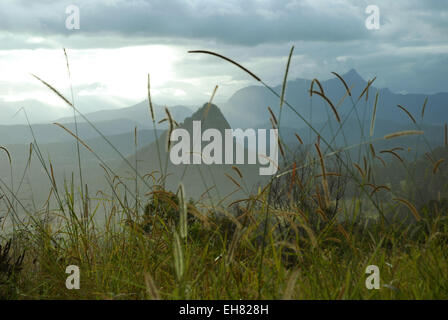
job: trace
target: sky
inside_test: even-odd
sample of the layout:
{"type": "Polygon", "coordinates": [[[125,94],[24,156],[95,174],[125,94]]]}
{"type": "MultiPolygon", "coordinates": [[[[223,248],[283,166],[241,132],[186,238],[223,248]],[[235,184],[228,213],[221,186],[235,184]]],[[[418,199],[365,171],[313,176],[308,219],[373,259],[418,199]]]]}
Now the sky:
{"type": "Polygon", "coordinates": [[[76,105],[84,112],[129,106],[147,98],[147,73],[151,75],[151,93],[157,104],[199,106],[208,100],[215,86],[219,86],[215,100],[218,104],[227,100],[236,90],[256,83],[251,77],[230,64],[211,56],[188,53],[188,50],[212,50],[236,60],[271,85],[281,84],[290,47],[295,47],[288,78],[329,79],[332,71],[343,74],[354,67],[365,79],[377,76],[376,86],[386,87],[395,92],[429,94],[448,91],[448,1],[442,0],[291,0],[287,1],[271,0],[80,0],[1,0],[0,5],[0,103],[17,105],[26,101],[33,101],[52,106],[55,110],[65,107],[61,100],[30,75],[36,74],[66,95],[70,95],[70,83],[73,87],[76,105]],[[371,15],[365,11],[370,4],[379,8],[379,30],[366,28],[366,19],[371,15]],[[75,22],[71,5],[79,8],[79,29],[66,28],[75,22]],[[69,79],[63,49],[67,50],[71,74],[69,79]]]}

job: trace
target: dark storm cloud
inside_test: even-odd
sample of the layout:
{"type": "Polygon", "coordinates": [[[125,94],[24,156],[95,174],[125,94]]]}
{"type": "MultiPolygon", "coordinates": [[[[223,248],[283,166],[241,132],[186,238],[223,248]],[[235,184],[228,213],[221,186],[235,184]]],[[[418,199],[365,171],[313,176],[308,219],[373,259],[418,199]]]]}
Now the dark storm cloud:
{"type": "MultiPolygon", "coordinates": [[[[2,41],[1,48],[6,49],[27,47],[35,48],[36,44],[27,42],[21,39],[24,35],[58,39],[58,43],[68,36],[72,40],[72,45],[80,48],[122,46],[131,43],[140,44],[144,41],[173,42],[181,43],[190,40],[209,40],[236,45],[252,46],[264,43],[282,43],[292,41],[318,41],[335,42],[359,40],[378,41],[378,33],[381,37],[381,41],[406,41],[417,40],[421,42],[446,40],[446,31],[448,27],[448,3],[444,1],[399,0],[395,1],[378,0],[373,2],[381,8],[382,26],[394,25],[386,31],[374,33],[366,29],[364,23],[367,16],[365,10],[370,1],[354,1],[292,0],[288,1],[260,0],[231,1],[203,0],[100,0],[96,1],[84,0],[46,0],[42,1],[20,0],[3,0],[0,4],[0,38],[4,39],[10,37],[9,41],[2,41]],[[67,30],[65,26],[67,5],[77,5],[80,9],[81,30],[67,30]],[[111,36],[116,40],[110,41],[111,36]]],[[[52,43],[42,42],[41,47],[51,47],[52,43]]]]}
{"type": "MultiPolygon", "coordinates": [[[[366,29],[364,23],[367,16],[364,11],[370,1],[354,1],[292,0],[288,1],[260,0],[232,1],[202,0],[100,0],[96,1],[84,0],[46,0],[42,1],[20,0],[3,0],[0,4],[0,38],[12,38],[0,45],[2,49],[29,47],[34,48],[36,44],[20,40],[25,35],[58,39],[58,43],[68,36],[72,40],[72,45],[81,48],[122,46],[130,43],[139,44],[154,41],[170,43],[181,43],[194,39],[237,45],[252,46],[265,43],[281,43],[295,41],[323,41],[331,43],[356,40],[373,41],[417,41],[421,44],[430,41],[446,40],[446,31],[448,27],[448,3],[444,1],[399,0],[395,1],[378,0],[374,2],[381,8],[382,26],[394,25],[386,31],[374,33],[366,29]],[[67,30],[65,26],[67,5],[77,5],[80,9],[81,30],[67,30]],[[112,42],[109,37],[115,38],[112,42]]],[[[51,47],[52,43],[42,42],[42,46],[51,47]]]]}
{"type": "Polygon", "coordinates": [[[179,0],[115,1],[5,1],[0,4],[0,30],[18,32],[41,36],[81,34],[114,34],[135,37],[164,37],[178,39],[211,39],[232,44],[253,45],[269,42],[280,42],[299,40],[324,41],[341,41],[365,38],[370,35],[364,27],[364,15],[361,8],[342,4],[317,6],[311,5],[305,1],[258,1],[254,0],[240,1],[183,1],[179,0]],[[81,13],[81,30],[70,31],[65,28],[65,7],[70,4],[78,5],[81,13]]]}
{"type": "Polygon", "coordinates": [[[68,47],[72,49],[111,48],[151,44],[168,44],[183,48],[186,55],[176,62],[175,68],[177,77],[193,78],[226,76],[231,81],[248,81],[248,76],[212,57],[187,55],[186,51],[192,49],[210,49],[236,59],[273,84],[281,82],[285,60],[291,46],[296,46],[290,77],[328,77],[331,71],[344,72],[354,67],[365,77],[379,76],[377,82],[396,91],[427,92],[447,91],[446,81],[448,42],[448,0],[291,0],[287,1],[269,0],[222,1],[212,0],[48,0],[41,1],[21,0],[1,0],[0,5],[0,50],[68,47]],[[373,31],[365,29],[365,8],[373,3],[381,9],[381,29],[373,31]],[[81,29],[69,31],[65,28],[66,8],[70,3],[80,7],[81,29]]]}

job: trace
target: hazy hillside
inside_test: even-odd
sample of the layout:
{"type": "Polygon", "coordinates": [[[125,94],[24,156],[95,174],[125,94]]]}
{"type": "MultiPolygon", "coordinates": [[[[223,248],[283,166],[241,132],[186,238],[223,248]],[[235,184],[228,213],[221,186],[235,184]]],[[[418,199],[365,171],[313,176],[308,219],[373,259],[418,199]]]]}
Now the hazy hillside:
{"type": "MultiPolygon", "coordinates": [[[[94,122],[105,121],[109,121],[117,119],[125,119],[134,121],[148,126],[152,126],[148,102],[147,100],[146,100],[129,107],[116,109],[103,110],[85,114],[85,115],[89,120],[94,122]]],[[[191,114],[192,111],[187,107],[183,106],[170,106],[169,109],[174,119],[179,122],[183,121],[185,117],[191,114]]],[[[156,122],[166,117],[166,114],[164,110],[164,106],[154,104],[154,109],[156,120],[156,122]]],[[[70,122],[74,121],[71,117],[67,117],[56,120],[59,122],[65,123],[66,122],[70,122]]],[[[84,121],[81,118],[80,121],[84,121]]]]}
{"type": "Polygon", "coordinates": [[[64,108],[58,107],[54,107],[36,100],[32,100],[28,99],[23,101],[6,101],[0,100],[0,125],[23,124],[27,123],[25,115],[21,109],[25,110],[30,123],[43,123],[50,122],[59,117],[70,116],[72,112],[69,107],[64,108]]]}
{"type": "MultiPolygon", "coordinates": [[[[420,126],[420,115],[425,96],[395,94],[386,89],[380,89],[374,133],[370,138],[370,128],[375,92],[374,86],[370,87],[368,103],[363,99],[359,101],[355,112],[351,111],[351,97],[347,97],[337,108],[342,117],[351,112],[351,116],[346,120],[341,128],[326,102],[320,96],[309,97],[310,80],[298,79],[288,82],[287,99],[293,106],[299,106],[299,110],[313,125],[323,138],[327,139],[335,149],[348,148],[354,156],[359,156],[368,151],[368,145],[356,146],[361,142],[380,138],[387,134],[404,130],[424,130],[424,136],[410,136],[391,141],[377,141],[372,144],[379,150],[406,145],[407,152],[401,155],[411,160],[427,151],[444,143],[443,123],[448,117],[443,110],[448,95],[444,93],[429,96],[424,121],[420,126]],[[413,124],[407,115],[395,105],[404,105],[417,119],[418,124],[413,124]]],[[[138,170],[142,176],[154,171],[165,171],[170,174],[167,179],[167,187],[175,190],[180,181],[189,186],[189,196],[199,196],[210,187],[210,196],[221,198],[238,188],[224,173],[236,177],[231,165],[206,165],[172,166],[165,151],[167,122],[158,125],[160,164],[153,132],[147,100],[127,108],[99,111],[86,115],[131,163],[135,165],[134,127],[138,127],[138,170]]],[[[203,129],[216,128],[222,132],[229,127],[270,128],[268,105],[278,114],[278,99],[264,87],[250,86],[237,91],[221,109],[212,104],[205,117],[205,105],[194,113],[184,106],[169,107],[172,117],[191,133],[193,120],[201,120],[203,129]]],[[[52,123],[31,125],[44,156],[52,161],[57,175],[69,175],[77,170],[76,144],[72,136],[52,123]]],[[[28,159],[29,143],[33,141],[30,129],[27,125],[0,125],[0,144],[8,148],[14,161],[16,180],[28,159]]],[[[121,160],[120,156],[100,138],[96,131],[80,118],[78,129],[80,137],[111,166],[127,176],[134,176],[133,170],[121,160]]],[[[296,134],[300,136],[305,145],[313,145],[317,137],[300,119],[285,107],[281,121],[280,133],[287,149],[292,151],[300,147],[296,134]]],[[[81,147],[81,155],[84,169],[93,188],[102,186],[100,182],[104,174],[99,168],[97,158],[81,147]]],[[[244,177],[243,190],[236,194],[236,198],[257,187],[258,183],[265,179],[258,174],[258,165],[238,165],[244,177]]],[[[325,93],[335,104],[347,93],[341,82],[335,78],[321,82],[325,93]]],[[[354,69],[342,76],[352,89],[352,96],[355,101],[367,83],[354,69]]],[[[45,176],[40,169],[32,170],[33,182],[39,184],[45,176]]],[[[163,106],[155,105],[156,121],[166,118],[163,106]]],[[[68,117],[57,120],[74,132],[73,118],[68,117]]],[[[10,174],[7,162],[2,162],[2,176],[6,177],[10,174]]],[[[274,89],[280,93],[280,85],[274,89]]],[[[314,90],[319,90],[316,84],[314,90]]]]}
{"type": "MultiPolygon", "coordinates": [[[[48,168],[51,161],[53,173],[59,186],[63,189],[64,181],[70,181],[73,173],[74,180],[78,182],[78,166],[76,142],[74,138],[67,134],[61,129],[56,127],[59,131],[59,135],[64,137],[63,142],[51,143],[39,143],[38,147],[34,146],[30,157],[30,144],[20,144],[4,145],[11,156],[14,181],[13,185],[16,189],[20,186],[19,196],[23,203],[30,205],[34,203],[40,205],[48,198],[48,191],[51,187],[48,176],[44,170],[38,156],[38,148],[48,168]],[[30,158],[29,166],[24,175],[30,158]]],[[[105,172],[100,166],[98,158],[80,144],[80,152],[84,181],[92,191],[103,190],[108,185],[104,178],[105,172]]],[[[113,168],[119,166],[122,160],[119,154],[100,137],[83,140],[108,166],[113,168]]],[[[119,134],[106,137],[123,156],[130,156],[136,151],[134,130],[119,134]]],[[[2,151],[0,155],[0,178],[9,184],[11,168],[6,154],[2,151]]],[[[149,144],[154,141],[154,130],[137,130],[137,147],[149,144]]],[[[160,130],[156,134],[161,135],[160,130]]]]}
{"type": "MultiPolygon", "coordinates": [[[[30,127],[27,125],[0,125],[0,145],[23,144],[27,144],[33,141],[33,137],[30,127]]],[[[37,141],[38,142],[43,144],[74,140],[73,137],[57,126],[53,124],[35,124],[31,126],[37,141]]],[[[127,119],[121,119],[117,119],[99,122],[94,122],[94,124],[100,132],[106,136],[126,133],[134,130],[136,126],[141,129],[149,128],[148,126],[139,122],[127,119]]],[[[91,139],[100,136],[88,123],[78,123],[78,135],[83,139],[91,139]]],[[[64,124],[67,128],[75,132],[75,126],[73,122],[64,124]]]]}
{"type": "MultiPolygon", "coordinates": [[[[73,165],[76,157],[76,140],[72,137],[63,142],[56,142],[44,144],[39,143],[39,147],[42,153],[50,155],[52,161],[62,165],[73,165]]],[[[126,156],[133,154],[135,151],[135,135],[133,130],[122,134],[107,136],[107,139],[113,144],[116,149],[126,156]]],[[[97,137],[84,140],[85,143],[99,155],[102,159],[114,161],[120,159],[119,155],[107,143],[102,137],[97,137]]],[[[29,151],[29,144],[12,144],[10,145],[5,145],[14,160],[15,165],[27,162],[29,151]]],[[[155,140],[153,130],[144,129],[137,131],[137,140],[138,146],[148,145],[155,140]]],[[[92,161],[97,162],[96,157],[82,146],[80,148],[81,154],[81,158],[86,161],[92,161]]],[[[159,129],[158,134],[163,133],[159,129]]]]}
{"type": "MultiPolygon", "coordinates": [[[[258,183],[267,179],[259,175],[259,165],[236,165],[242,174],[244,182],[242,183],[235,171],[232,169],[232,165],[207,165],[203,164],[177,165],[173,165],[169,159],[169,155],[166,151],[167,131],[160,136],[158,143],[161,157],[162,168],[168,173],[167,184],[167,189],[176,190],[181,181],[186,187],[188,197],[192,197],[196,198],[200,196],[209,189],[207,195],[216,199],[222,199],[226,196],[235,191],[229,199],[240,197],[247,195],[246,191],[254,191],[258,183]],[[242,189],[238,188],[225,174],[230,175],[242,184],[242,189]]],[[[218,107],[212,104],[207,112],[207,104],[196,111],[193,115],[187,118],[179,126],[189,131],[192,138],[192,127],[193,121],[201,121],[202,132],[209,128],[214,128],[222,132],[226,129],[230,129],[230,126],[218,107]]],[[[141,175],[155,171],[160,172],[156,141],[139,150],[137,156],[139,164],[138,170],[141,175]]],[[[121,166],[120,171],[131,177],[136,174],[124,163],[121,166]]],[[[135,155],[128,158],[130,163],[135,163],[135,155]]]]}
{"type": "MultiPolygon", "coordinates": [[[[353,101],[348,95],[339,106],[339,103],[346,93],[346,89],[340,80],[335,77],[321,82],[325,94],[335,105],[341,117],[345,116],[351,111],[350,119],[358,120],[357,116],[362,120],[370,119],[373,109],[376,93],[379,92],[377,119],[387,120],[404,124],[410,121],[406,114],[396,106],[400,104],[413,114],[416,119],[420,121],[422,109],[426,96],[422,94],[396,94],[386,88],[382,89],[375,88],[375,82],[370,86],[368,102],[365,101],[365,96],[357,103],[356,112],[351,110],[353,105],[367,85],[368,82],[353,69],[342,76],[351,90],[353,101]]],[[[269,114],[267,110],[268,105],[278,116],[279,99],[262,86],[252,86],[237,90],[223,107],[224,113],[233,126],[252,127],[265,123],[269,123],[269,114]]],[[[311,80],[298,79],[287,82],[286,99],[300,114],[313,123],[322,122],[333,116],[330,107],[320,96],[315,95],[310,99],[310,91],[311,80]]],[[[428,124],[442,124],[448,120],[448,93],[438,93],[440,94],[429,95],[424,120],[428,124]]],[[[281,121],[282,125],[290,127],[303,127],[303,122],[285,105],[281,121]]],[[[281,84],[273,88],[276,92],[281,93],[281,84]]],[[[313,90],[320,91],[318,85],[314,84],[313,90]]]]}
{"type": "MultiPolygon", "coordinates": [[[[352,119],[347,120],[342,127],[336,120],[332,119],[330,121],[317,123],[314,126],[322,138],[326,139],[331,144],[333,148],[341,148],[352,147],[355,152],[360,148],[368,150],[368,146],[367,142],[372,142],[375,147],[382,148],[395,147],[398,145],[406,145],[406,148],[410,147],[413,151],[408,155],[415,156],[414,151],[418,152],[420,156],[423,151],[429,148],[436,148],[444,143],[444,126],[440,125],[420,125],[408,124],[380,119],[375,122],[373,135],[370,137],[370,131],[371,121],[365,121],[360,124],[356,120],[352,119]],[[402,131],[407,131],[412,130],[424,131],[423,135],[403,137],[399,139],[387,140],[382,139],[386,135],[402,131]],[[363,147],[358,146],[362,142],[366,142],[363,147]]],[[[316,134],[308,128],[301,127],[297,128],[282,126],[280,129],[280,134],[282,139],[286,145],[293,147],[297,145],[298,141],[296,134],[300,136],[305,145],[310,144],[314,144],[317,138],[316,134]]],[[[267,124],[259,127],[266,128],[270,128],[271,126],[267,124]]]]}

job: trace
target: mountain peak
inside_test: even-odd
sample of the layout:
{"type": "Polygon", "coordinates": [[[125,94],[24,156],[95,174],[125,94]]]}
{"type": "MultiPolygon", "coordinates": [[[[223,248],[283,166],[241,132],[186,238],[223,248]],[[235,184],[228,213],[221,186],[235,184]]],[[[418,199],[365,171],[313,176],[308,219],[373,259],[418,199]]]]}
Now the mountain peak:
{"type": "Polygon", "coordinates": [[[192,116],[185,119],[183,127],[190,127],[193,121],[202,121],[203,129],[210,128],[214,128],[220,130],[229,129],[231,128],[229,124],[219,108],[214,104],[205,103],[204,105],[195,112],[194,112],[192,116]]]}
{"type": "Polygon", "coordinates": [[[365,81],[361,75],[353,68],[346,73],[342,76],[344,80],[345,80],[352,83],[361,82],[365,82],[365,81]]]}

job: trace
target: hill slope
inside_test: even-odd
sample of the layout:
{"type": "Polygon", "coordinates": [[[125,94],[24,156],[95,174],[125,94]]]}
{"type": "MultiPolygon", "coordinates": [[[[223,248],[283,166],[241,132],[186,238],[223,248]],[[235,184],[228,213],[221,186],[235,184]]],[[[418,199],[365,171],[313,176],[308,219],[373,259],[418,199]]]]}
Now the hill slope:
{"type": "MultiPolygon", "coordinates": [[[[148,101],[146,100],[129,107],[116,109],[103,110],[85,114],[86,117],[91,121],[96,122],[109,121],[117,119],[123,119],[130,120],[141,123],[143,125],[148,126],[152,126],[148,101]]],[[[174,119],[179,122],[182,120],[192,112],[188,107],[182,106],[172,106],[168,107],[174,119]]],[[[166,117],[165,111],[163,106],[153,104],[154,108],[156,122],[166,117]]],[[[65,123],[74,121],[69,117],[58,119],[59,122],[65,123]]]]}
{"type": "MultiPolygon", "coordinates": [[[[426,96],[422,94],[396,94],[386,88],[382,89],[375,88],[375,82],[370,86],[368,100],[365,102],[365,95],[357,102],[358,98],[368,84],[354,69],[341,76],[351,89],[352,97],[348,96],[341,102],[342,98],[346,95],[346,90],[340,79],[334,78],[321,82],[325,94],[335,105],[342,119],[351,113],[350,118],[356,120],[366,120],[371,118],[376,93],[379,93],[377,112],[377,119],[382,119],[404,124],[409,123],[410,119],[404,112],[397,107],[398,103],[404,107],[419,120],[421,116],[422,109],[426,96]],[[356,111],[352,111],[353,103],[356,103],[356,111]]],[[[269,123],[269,114],[266,107],[270,106],[278,117],[279,111],[279,99],[265,88],[261,86],[251,86],[236,91],[223,107],[224,113],[234,127],[255,127],[265,123],[269,123]]],[[[319,123],[335,117],[326,101],[316,94],[311,98],[309,92],[312,80],[300,79],[287,81],[286,99],[302,116],[312,123],[319,123]]],[[[424,119],[426,124],[442,124],[448,120],[448,93],[439,93],[433,95],[429,95],[424,119]]],[[[305,126],[302,120],[286,106],[284,108],[281,123],[286,126],[296,128],[305,126]]],[[[281,85],[273,88],[277,93],[281,93],[281,85]]],[[[313,90],[321,91],[315,82],[313,90]]]]}
{"type": "MultiPolygon", "coordinates": [[[[182,164],[178,165],[173,165],[169,158],[169,153],[166,151],[167,131],[159,137],[159,149],[163,171],[167,172],[169,176],[166,181],[166,188],[175,191],[181,181],[186,188],[187,197],[198,197],[208,190],[207,195],[214,199],[221,199],[234,192],[228,200],[244,196],[247,190],[246,185],[252,192],[258,183],[267,179],[259,175],[259,165],[235,165],[243,175],[243,179],[247,184],[241,181],[236,174],[231,165],[224,164],[220,165],[193,164],[187,165],[182,164]],[[238,181],[240,181],[242,187],[240,188],[225,175],[227,174],[232,176],[238,181]]],[[[230,126],[218,107],[212,104],[208,110],[206,103],[204,106],[198,110],[191,116],[186,118],[184,122],[180,124],[180,128],[186,129],[192,138],[193,121],[201,121],[202,132],[209,128],[214,128],[222,132],[226,129],[230,129],[230,126]]],[[[138,172],[142,175],[155,171],[160,172],[156,141],[141,149],[137,153],[137,157],[139,165],[138,172]]],[[[132,177],[133,171],[123,163],[120,168],[120,172],[125,173],[132,177]]],[[[128,158],[130,163],[135,163],[135,155],[128,158]]]]}

